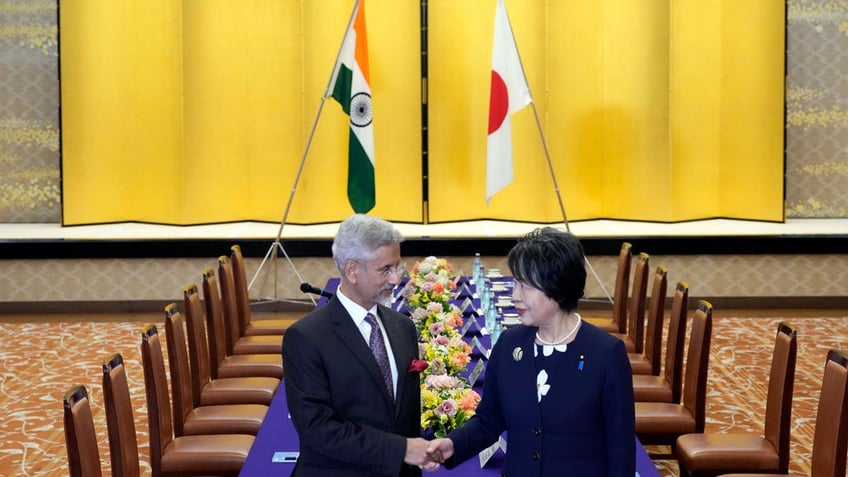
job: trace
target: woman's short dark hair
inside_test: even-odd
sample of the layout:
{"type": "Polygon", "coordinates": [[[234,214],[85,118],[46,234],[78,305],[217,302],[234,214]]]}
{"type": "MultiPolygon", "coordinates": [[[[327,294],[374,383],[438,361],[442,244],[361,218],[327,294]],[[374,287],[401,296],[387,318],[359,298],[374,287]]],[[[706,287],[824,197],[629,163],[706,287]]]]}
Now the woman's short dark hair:
{"type": "Polygon", "coordinates": [[[544,292],[546,296],[556,301],[561,309],[567,312],[573,312],[577,307],[578,301],[584,294],[586,275],[584,251],[578,239],[572,234],[550,227],[543,227],[530,232],[518,241],[508,254],[508,265],[515,279],[544,292]]]}

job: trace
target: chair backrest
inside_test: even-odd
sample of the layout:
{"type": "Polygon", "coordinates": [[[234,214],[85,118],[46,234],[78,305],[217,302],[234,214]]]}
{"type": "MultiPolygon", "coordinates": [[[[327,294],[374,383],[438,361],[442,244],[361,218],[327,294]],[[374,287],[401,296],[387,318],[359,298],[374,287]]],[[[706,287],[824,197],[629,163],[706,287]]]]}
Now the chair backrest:
{"type": "Polygon", "coordinates": [[[667,268],[664,266],[658,266],[655,272],[652,288],[651,297],[648,311],[647,324],[645,336],[645,344],[643,352],[646,359],[651,363],[652,375],[659,376],[661,368],[662,338],[662,333],[664,326],[665,303],[667,292],[667,268]]]}
{"type": "Polygon", "coordinates": [[[162,468],[161,463],[164,451],[173,439],[173,424],[167,386],[167,378],[162,350],[156,325],[148,324],[142,330],[141,350],[146,394],[150,442],[150,457],[153,476],[162,475],[162,468]]]}
{"type": "Polygon", "coordinates": [[[211,368],[210,366],[211,377],[214,379],[218,378],[217,369],[227,356],[227,339],[222,300],[220,295],[218,281],[212,268],[207,268],[203,273],[203,281],[202,286],[206,320],[206,326],[211,368]]]}
{"type": "Polygon", "coordinates": [[[193,400],[195,407],[200,405],[200,398],[201,390],[211,381],[211,369],[205,325],[204,312],[199,293],[196,285],[190,285],[184,288],[184,311],[189,355],[193,400]]]}
{"type": "Polygon", "coordinates": [[[634,353],[642,353],[644,348],[644,330],[645,312],[647,297],[647,285],[649,273],[649,264],[650,256],[646,253],[640,253],[636,265],[634,273],[633,282],[629,304],[627,332],[628,337],[632,340],[635,346],[634,353]]]}
{"type": "Polygon", "coordinates": [[[109,438],[110,458],[113,477],[136,477],[140,476],[138,445],[130,391],[127,375],[121,354],[116,353],[109,356],[102,364],[102,379],[107,425],[109,438]]]}
{"type": "Polygon", "coordinates": [[[233,245],[231,248],[231,255],[233,282],[237,306],[238,320],[240,328],[239,335],[243,335],[251,320],[251,313],[249,293],[244,259],[239,245],[233,245]]]}
{"type": "Polygon", "coordinates": [[[782,322],[778,325],[769,379],[764,430],[765,437],[778,452],[778,472],[788,474],[789,462],[791,425],[791,415],[797,352],[797,330],[788,323],[782,322]]]}
{"type": "Polygon", "coordinates": [[[228,257],[221,255],[218,259],[218,277],[222,302],[227,340],[227,354],[232,355],[235,344],[242,335],[238,315],[238,308],[235,289],[232,265],[228,257]]]}
{"type": "Polygon", "coordinates": [[[618,326],[618,333],[622,334],[626,333],[628,305],[628,299],[632,253],[632,245],[627,242],[623,242],[621,246],[619,255],[616,275],[616,279],[614,287],[613,306],[612,316],[614,321],[618,326]]]}
{"type": "Polygon", "coordinates": [[[846,476],[846,453],[848,449],[848,354],[838,350],[830,350],[827,356],[821,388],[812,453],[811,476],[817,477],[846,476]]]}
{"type": "Polygon", "coordinates": [[[64,428],[70,477],[100,477],[102,473],[96,432],[87,391],[83,385],[75,385],[68,389],[63,398],[64,414],[64,428]]]}
{"type": "Polygon", "coordinates": [[[705,424],[706,388],[711,341],[712,319],[712,305],[704,300],[699,300],[697,308],[692,319],[692,327],[688,349],[683,391],[682,405],[695,417],[695,433],[703,433],[705,424]]]}
{"type": "MultiPolygon", "coordinates": [[[[174,436],[184,436],[184,425],[187,416],[195,407],[187,349],[186,336],[184,329],[184,321],[176,304],[172,303],[165,307],[165,318],[166,344],[168,352],[168,366],[170,370],[170,378],[172,395],[173,417],[174,436]]],[[[152,360],[152,365],[156,367],[160,364],[158,360],[152,360]]],[[[165,370],[155,370],[155,374],[163,374],[165,370]]]]}
{"type": "Polygon", "coordinates": [[[672,393],[672,402],[680,403],[682,391],[683,371],[683,362],[685,339],[685,334],[687,326],[688,310],[688,297],[689,287],[687,283],[682,281],[677,283],[672,302],[670,314],[663,374],[664,379],[669,383],[672,393]]]}

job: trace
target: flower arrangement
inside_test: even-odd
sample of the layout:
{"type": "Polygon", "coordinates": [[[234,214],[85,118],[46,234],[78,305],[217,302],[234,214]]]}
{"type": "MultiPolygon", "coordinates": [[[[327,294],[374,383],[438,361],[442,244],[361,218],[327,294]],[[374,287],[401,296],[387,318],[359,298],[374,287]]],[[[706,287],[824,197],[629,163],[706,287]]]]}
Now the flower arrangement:
{"type": "Polygon", "coordinates": [[[474,391],[462,380],[454,376],[432,374],[422,379],[421,393],[422,405],[421,424],[422,428],[432,430],[435,437],[445,437],[450,430],[460,427],[475,414],[475,410],[481,398],[479,394],[474,391]]]}
{"type": "Polygon", "coordinates": [[[439,303],[446,309],[456,287],[456,282],[454,281],[453,268],[446,260],[432,256],[428,256],[423,260],[415,264],[411,271],[409,279],[406,284],[402,293],[408,304],[412,308],[420,308],[425,307],[432,303],[439,303]]]}
{"type": "Polygon", "coordinates": [[[444,374],[454,376],[458,376],[466,370],[467,366],[470,361],[471,347],[453,330],[454,335],[450,336],[443,334],[431,337],[428,341],[424,341],[420,351],[423,359],[429,363],[429,367],[426,375],[439,375],[444,374]]]}
{"type": "Polygon", "coordinates": [[[438,302],[430,302],[426,306],[413,308],[410,313],[412,319],[416,326],[419,335],[419,339],[423,341],[429,341],[432,337],[444,335],[451,336],[460,336],[458,331],[462,324],[462,312],[456,305],[452,304],[444,305],[438,302]]]}
{"type": "Polygon", "coordinates": [[[421,427],[437,437],[442,437],[452,430],[462,426],[473,414],[481,398],[460,375],[465,372],[470,361],[471,347],[463,340],[459,330],[463,323],[461,310],[450,302],[456,286],[452,267],[445,259],[429,256],[414,265],[402,293],[406,301],[410,315],[419,333],[419,356],[428,366],[420,366],[421,392],[421,427]]]}

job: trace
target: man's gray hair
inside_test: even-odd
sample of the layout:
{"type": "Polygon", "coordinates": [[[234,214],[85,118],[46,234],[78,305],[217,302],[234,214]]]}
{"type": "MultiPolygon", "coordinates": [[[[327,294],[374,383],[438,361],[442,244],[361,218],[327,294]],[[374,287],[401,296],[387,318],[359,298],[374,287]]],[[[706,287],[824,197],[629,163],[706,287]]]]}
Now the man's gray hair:
{"type": "Polygon", "coordinates": [[[403,236],[391,223],[380,218],[361,214],[355,214],[343,221],[340,225],[332,245],[332,254],[337,267],[342,273],[344,264],[348,260],[353,260],[364,263],[373,259],[378,248],[389,245],[398,244],[403,241],[403,236]]]}

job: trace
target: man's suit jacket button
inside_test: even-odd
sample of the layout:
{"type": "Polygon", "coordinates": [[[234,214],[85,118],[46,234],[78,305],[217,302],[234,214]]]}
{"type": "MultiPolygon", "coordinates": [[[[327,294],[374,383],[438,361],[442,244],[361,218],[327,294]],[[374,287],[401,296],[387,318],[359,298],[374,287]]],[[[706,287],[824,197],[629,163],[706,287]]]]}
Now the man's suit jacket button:
{"type": "Polygon", "coordinates": [[[538,452],[533,452],[532,457],[532,458],[534,461],[539,460],[540,456],[538,452]]]}
{"type": "Polygon", "coordinates": [[[541,434],[541,429],[538,428],[538,427],[534,427],[532,433],[533,431],[534,436],[540,436],[541,434]]]}

